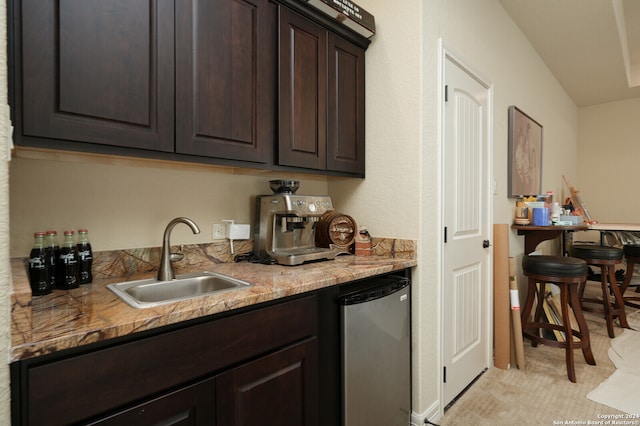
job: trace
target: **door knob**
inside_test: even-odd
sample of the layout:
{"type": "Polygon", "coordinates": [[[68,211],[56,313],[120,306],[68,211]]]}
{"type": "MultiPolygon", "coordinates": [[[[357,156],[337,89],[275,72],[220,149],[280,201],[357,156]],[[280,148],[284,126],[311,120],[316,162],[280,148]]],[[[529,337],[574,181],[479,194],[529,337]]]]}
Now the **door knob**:
{"type": "Polygon", "coordinates": [[[483,240],[483,245],[482,243],[483,248],[487,248],[491,245],[490,244],[489,240],[483,240]]]}

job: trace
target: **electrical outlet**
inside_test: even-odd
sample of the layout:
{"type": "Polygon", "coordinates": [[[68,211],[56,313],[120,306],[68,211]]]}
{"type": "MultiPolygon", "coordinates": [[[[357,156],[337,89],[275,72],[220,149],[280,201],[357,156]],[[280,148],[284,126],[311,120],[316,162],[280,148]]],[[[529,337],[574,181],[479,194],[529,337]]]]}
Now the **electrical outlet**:
{"type": "Polygon", "coordinates": [[[216,223],[218,224],[212,224],[212,236],[213,240],[221,240],[226,239],[226,234],[227,224],[216,223]]]}

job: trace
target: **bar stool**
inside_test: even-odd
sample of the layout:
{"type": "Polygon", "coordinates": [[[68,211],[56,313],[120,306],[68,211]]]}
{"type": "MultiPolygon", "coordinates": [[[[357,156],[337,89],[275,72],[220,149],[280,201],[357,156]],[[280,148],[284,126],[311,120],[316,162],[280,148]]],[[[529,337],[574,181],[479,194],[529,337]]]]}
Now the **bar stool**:
{"type": "Polygon", "coordinates": [[[601,271],[601,280],[602,300],[591,298],[585,298],[584,293],[586,282],[581,284],[579,289],[580,299],[583,304],[582,309],[589,312],[604,313],[609,337],[614,339],[613,319],[617,316],[623,328],[629,328],[626,317],[623,299],[615,277],[615,265],[620,264],[622,260],[623,254],[622,249],[612,247],[596,245],[572,245],[569,250],[570,256],[585,260],[589,266],[590,265],[599,267],[601,271]],[[585,307],[583,303],[593,303],[602,305],[604,309],[589,307],[585,307]],[[612,301],[609,294],[613,295],[614,300],[612,301]]]}
{"type": "MultiPolygon", "coordinates": [[[[624,279],[620,288],[620,292],[626,305],[636,308],[640,308],[640,304],[631,301],[640,301],[640,296],[625,296],[625,292],[629,286],[634,272],[634,268],[635,264],[640,264],[640,245],[628,244],[623,246],[623,250],[627,265],[624,279]]],[[[640,286],[636,286],[636,293],[640,292],[640,286]]]]}
{"type": "Polygon", "coordinates": [[[587,265],[585,261],[570,257],[541,255],[523,256],[522,264],[523,272],[528,278],[528,290],[526,303],[522,316],[522,324],[523,336],[529,339],[534,347],[539,343],[554,347],[565,348],[565,354],[567,374],[570,381],[576,383],[573,349],[580,348],[587,364],[594,365],[596,364],[590,345],[589,330],[583,315],[578,294],[578,285],[586,281],[587,265]],[[562,318],[562,325],[541,322],[546,283],[556,284],[560,289],[560,299],[562,318]],[[563,331],[565,338],[563,342],[545,338],[539,334],[542,329],[563,331]],[[569,309],[572,309],[578,328],[574,329],[575,325],[569,320],[569,309]],[[531,316],[531,312],[535,298],[537,298],[537,304],[533,320],[531,316]],[[576,336],[579,340],[572,338],[576,336]]]}

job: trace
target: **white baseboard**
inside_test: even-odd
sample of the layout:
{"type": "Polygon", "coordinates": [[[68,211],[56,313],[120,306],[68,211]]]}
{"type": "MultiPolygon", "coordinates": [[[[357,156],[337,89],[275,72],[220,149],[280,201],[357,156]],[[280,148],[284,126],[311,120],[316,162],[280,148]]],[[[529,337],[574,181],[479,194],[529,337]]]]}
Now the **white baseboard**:
{"type": "Polygon", "coordinates": [[[439,402],[435,401],[424,413],[420,414],[412,412],[411,419],[411,426],[425,426],[425,420],[435,423],[439,423],[441,417],[441,413],[439,407],[439,402]]]}

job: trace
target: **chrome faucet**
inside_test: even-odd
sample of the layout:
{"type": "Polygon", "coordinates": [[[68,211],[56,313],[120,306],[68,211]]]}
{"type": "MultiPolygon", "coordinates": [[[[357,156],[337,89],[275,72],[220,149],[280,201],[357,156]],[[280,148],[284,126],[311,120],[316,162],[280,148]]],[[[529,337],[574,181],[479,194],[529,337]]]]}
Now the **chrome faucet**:
{"type": "Polygon", "coordinates": [[[184,257],[182,250],[182,245],[179,253],[170,253],[170,234],[175,225],[179,223],[184,223],[190,227],[194,234],[200,233],[200,230],[196,223],[190,219],[185,217],[178,217],[169,222],[164,232],[160,266],[158,273],[158,281],[169,281],[175,279],[175,274],[173,269],[172,262],[180,260],[184,257]]]}

